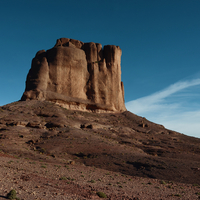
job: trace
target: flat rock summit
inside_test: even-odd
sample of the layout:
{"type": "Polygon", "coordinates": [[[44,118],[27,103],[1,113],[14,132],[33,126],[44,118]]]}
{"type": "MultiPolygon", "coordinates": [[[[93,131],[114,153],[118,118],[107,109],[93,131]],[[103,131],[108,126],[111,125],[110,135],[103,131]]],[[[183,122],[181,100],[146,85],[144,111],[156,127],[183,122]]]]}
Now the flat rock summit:
{"type": "Polygon", "coordinates": [[[33,58],[31,68],[27,76],[26,84],[26,88],[21,100],[45,100],[57,103],[69,109],[98,112],[122,112],[126,110],[124,100],[124,89],[123,84],[121,81],[121,56],[122,52],[119,46],[107,45],[102,48],[102,44],[90,42],[86,43],[77,40],[65,38],[57,39],[55,46],[47,51],[43,50],[37,52],[35,57],[33,58]]]}

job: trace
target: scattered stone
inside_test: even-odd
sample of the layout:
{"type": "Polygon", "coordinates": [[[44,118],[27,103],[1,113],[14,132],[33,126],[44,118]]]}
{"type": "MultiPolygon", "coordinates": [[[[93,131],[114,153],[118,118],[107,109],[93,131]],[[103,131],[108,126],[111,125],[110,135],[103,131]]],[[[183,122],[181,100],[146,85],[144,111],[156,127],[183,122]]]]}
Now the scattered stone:
{"type": "Polygon", "coordinates": [[[27,127],[36,128],[42,129],[45,127],[43,126],[38,122],[30,122],[26,125],[27,127]]]}
{"type": "Polygon", "coordinates": [[[29,144],[30,144],[30,145],[35,143],[35,141],[33,140],[29,140],[29,141],[25,143],[29,144]]]}
{"type": "Polygon", "coordinates": [[[195,168],[191,168],[191,169],[196,171],[200,171],[200,168],[196,167],[195,168]]]}
{"type": "Polygon", "coordinates": [[[18,121],[16,124],[16,126],[23,126],[23,127],[27,126],[28,122],[24,121],[18,121]]]}
{"type": "Polygon", "coordinates": [[[69,164],[74,165],[75,165],[75,161],[69,161],[69,164]]]}
{"type": "Polygon", "coordinates": [[[9,137],[8,136],[4,134],[0,134],[0,139],[9,139],[9,137]]]}

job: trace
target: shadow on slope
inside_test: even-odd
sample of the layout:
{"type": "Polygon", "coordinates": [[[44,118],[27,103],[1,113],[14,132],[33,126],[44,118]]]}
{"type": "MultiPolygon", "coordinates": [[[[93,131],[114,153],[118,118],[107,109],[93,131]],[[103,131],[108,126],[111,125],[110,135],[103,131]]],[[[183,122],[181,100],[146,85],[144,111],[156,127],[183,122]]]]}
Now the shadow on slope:
{"type": "Polygon", "coordinates": [[[13,155],[38,160],[45,160],[45,162],[51,162],[65,164],[74,161],[77,163],[82,163],[86,165],[118,172],[128,175],[154,178],[187,183],[200,184],[200,160],[200,140],[196,138],[191,137],[166,129],[162,126],[151,122],[127,111],[122,113],[101,113],[101,114],[67,110],[51,102],[30,100],[25,102],[21,101],[0,107],[0,150],[13,155]]]}

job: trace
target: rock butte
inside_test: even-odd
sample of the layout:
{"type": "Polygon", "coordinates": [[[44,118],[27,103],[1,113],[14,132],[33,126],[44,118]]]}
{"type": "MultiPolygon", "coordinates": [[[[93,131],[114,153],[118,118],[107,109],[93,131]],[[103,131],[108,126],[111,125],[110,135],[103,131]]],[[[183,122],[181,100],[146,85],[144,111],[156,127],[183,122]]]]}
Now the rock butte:
{"type": "Polygon", "coordinates": [[[54,47],[46,51],[44,50],[38,51],[35,57],[32,61],[32,64],[26,79],[26,88],[21,100],[45,100],[57,103],[69,109],[98,112],[122,112],[126,110],[124,100],[124,89],[123,84],[121,81],[121,57],[122,51],[118,46],[110,45],[106,45],[103,49],[101,44],[92,42],[86,43],[77,40],[65,38],[59,38],[54,47]]]}

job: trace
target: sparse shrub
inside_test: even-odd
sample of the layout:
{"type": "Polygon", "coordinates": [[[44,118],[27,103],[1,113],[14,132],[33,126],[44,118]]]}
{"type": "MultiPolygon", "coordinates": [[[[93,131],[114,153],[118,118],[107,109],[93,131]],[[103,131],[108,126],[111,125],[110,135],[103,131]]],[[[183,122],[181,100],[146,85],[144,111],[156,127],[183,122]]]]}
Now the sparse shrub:
{"type": "Polygon", "coordinates": [[[115,174],[115,176],[120,176],[117,174],[115,174]]]}
{"type": "Polygon", "coordinates": [[[92,183],[93,183],[97,182],[94,180],[89,181],[92,183]]]}
{"type": "Polygon", "coordinates": [[[181,197],[183,197],[179,194],[174,194],[174,196],[181,197]]]}
{"type": "Polygon", "coordinates": [[[101,198],[107,198],[107,195],[105,193],[101,192],[99,192],[95,193],[101,198]]]}
{"type": "Polygon", "coordinates": [[[160,180],[160,183],[166,185],[166,182],[162,180],[161,182],[160,180]]]}
{"type": "Polygon", "coordinates": [[[13,188],[7,195],[7,198],[13,200],[11,199],[21,200],[17,197],[16,196],[16,192],[13,188]]]}
{"type": "Polygon", "coordinates": [[[66,177],[63,177],[59,178],[59,180],[67,180],[67,178],[66,177]]]}

